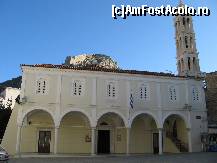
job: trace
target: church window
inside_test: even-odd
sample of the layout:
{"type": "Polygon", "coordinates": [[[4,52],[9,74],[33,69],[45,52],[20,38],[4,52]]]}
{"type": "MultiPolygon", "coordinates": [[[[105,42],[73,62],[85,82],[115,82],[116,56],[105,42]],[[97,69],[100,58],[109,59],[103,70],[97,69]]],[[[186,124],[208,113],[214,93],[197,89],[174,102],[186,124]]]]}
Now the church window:
{"type": "Polygon", "coordinates": [[[191,70],[191,60],[190,62],[191,58],[189,56],[188,59],[188,69],[191,70]]]}
{"type": "Polygon", "coordinates": [[[111,98],[115,98],[116,96],[116,86],[115,82],[108,82],[107,87],[107,96],[111,98]]]}
{"type": "Polygon", "coordinates": [[[185,27],[185,17],[183,17],[183,24],[185,27]]]}
{"type": "Polygon", "coordinates": [[[74,80],[72,83],[72,95],[75,96],[82,96],[84,92],[84,82],[80,80],[74,80]]]}
{"type": "Polygon", "coordinates": [[[176,101],[177,99],[177,92],[175,87],[174,86],[170,86],[169,89],[169,99],[172,101],[176,101]]]}
{"type": "Polygon", "coordinates": [[[149,90],[147,85],[145,84],[141,84],[139,88],[139,98],[142,100],[148,100],[149,96],[149,90]]]}
{"type": "Polygon", "coordinates": [[[189,37],[185,36],[185,43],[187,49],[188,47],[188,38],[189,37]]]}
{"type": "Polygon", "coordinates": [[[46,94],[48,90],[47,88],[48,86],[47,87],[48,84],[46,79],[40,78],[39,80],[38,78],[36,85],[37,85],[36,94],[46,94]]]}
{"type": "Polygon", "coordinates": [[[178,32],[179,26],[178,22],[175,23],[176,31],[177,32],[178,32]]]}
{"type": "Polygon", "coordinates": [[[192,91],[193,101],[199,101],[199,92],[197,88],[195,87],[193,87],[192,91]]]}
{"type": "Polygon", "coordinates": [[[190,28],[190,20],[191,19],[187,18],[187,23],[189,30],[190,28]]]}
{"type": "Polygon", "coordinates": [[[196,70],[196,64],[195,57],[193,57],[193,70],[196,70]]]}

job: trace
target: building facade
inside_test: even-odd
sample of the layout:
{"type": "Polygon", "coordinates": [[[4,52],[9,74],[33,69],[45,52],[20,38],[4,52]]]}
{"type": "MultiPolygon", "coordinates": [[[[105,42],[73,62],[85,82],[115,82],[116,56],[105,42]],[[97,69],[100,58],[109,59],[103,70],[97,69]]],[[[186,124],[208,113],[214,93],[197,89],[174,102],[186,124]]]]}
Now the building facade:
{"type": "Polygon", "coordinates": [[[0,101],[2,101],[3,105],[7,106],[7,104],[10,100],[11,106],[10,106],[12,110],[15,104],[15,101],[17,97],[20,93],[20,89],[17,88],[7,87],[0,93],[0,101]]]}
{"type": "Polygon", "coordinates": [[[66,65],[22,65],[21,105],[16,105],[10,120],[3,140],[3,144],[8,151],[13,154],[27,153],[82,154],[106,154],[113,153],[124,154],[147,153],[160,153],[196,152],[201,151],[201,133],[207,132],[207,115],[205,97],[199,64],[198,56],[192,24],[192,18],[178,16],[175,19],[177,54],[177,65],[179,72],[177,76],[170,74],[128,70],[122,70],[115,66],[115,63],[103,55],[82,55],[80,61],[77,56],[75,61],[68,57],[66,65]],[[111,68],[108,66],[112,64],[111,68]]]}
{"type": "Polygon", "coordinates": [[[206,93],[205,91],[206,96],[206,100],[208,115],[208,125],[209,133],[217,133],[217,95],[217,72],[213,72],[206,74],[206,93]]]}

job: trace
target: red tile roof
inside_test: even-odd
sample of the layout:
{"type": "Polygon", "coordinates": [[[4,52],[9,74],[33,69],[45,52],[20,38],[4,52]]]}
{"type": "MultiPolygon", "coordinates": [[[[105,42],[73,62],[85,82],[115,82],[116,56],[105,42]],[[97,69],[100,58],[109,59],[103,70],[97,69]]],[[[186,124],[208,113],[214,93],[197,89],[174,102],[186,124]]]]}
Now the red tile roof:
{"type": "Polygon", "coordinates": [[[110,72],[115,73],[124,73],[131,74],[148,75],[159,76],[174,77],[185,78],[187,77],[179,76],[169,73],[157,72],[142,71],[134,70],[113,69],[107,69],[102,67],[96,66],[98,65],[84,66],[76,66],[62,65],[44,64],[37,64],[33,65],[21,64],[21,68],[22,66],[31,67],[35,67],[48,68],[65,69],[79,70],[92,71],[110,72]]]}

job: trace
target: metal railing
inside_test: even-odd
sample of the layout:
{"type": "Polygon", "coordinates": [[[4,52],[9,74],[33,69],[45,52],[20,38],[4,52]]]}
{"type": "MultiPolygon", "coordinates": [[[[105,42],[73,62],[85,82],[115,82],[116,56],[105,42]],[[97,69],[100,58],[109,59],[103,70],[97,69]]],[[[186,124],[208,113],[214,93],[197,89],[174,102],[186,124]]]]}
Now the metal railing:
{"type": "Polygon", "coordinates": [[[174,136],[172,132],[166,132],[166,136],[173,142],[180,151],[181,152],[187,152],[188,150],[188,145],[180,140],[176,137],[174,136]]]}

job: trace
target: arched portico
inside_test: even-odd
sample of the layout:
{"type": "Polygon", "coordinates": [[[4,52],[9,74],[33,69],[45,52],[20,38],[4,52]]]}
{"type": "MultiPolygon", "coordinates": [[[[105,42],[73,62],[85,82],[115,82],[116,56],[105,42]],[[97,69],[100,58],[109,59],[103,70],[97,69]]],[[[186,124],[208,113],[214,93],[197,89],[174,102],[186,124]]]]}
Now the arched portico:
{"type": "Polygon", "coordinates": [[[54,130],[55,122],[52,113],[50,112],[46,109],[34,108],[33,110],[33,108],[21,114],[21,117],[18,122],[18,129],[17,138],[16,151],[19,155],[20,151],[22,153],[33,153],[37,152],[42,153],[49,153],[54,151],[54,130]]]}
{"type": "Polygon", "coordinates": [[[96,126],[100,118],[107,114],[109,114],[118,115],[123,121],[125,127],[128,127],[128,120],[126,116],[124,116],[124,114],[117,110],[113,110],[109,109],[110,110],[105,110],[100,112],[97,117],[96,124],[96,126]]]}
{"type": "Polygon", "coordinates": [[[54,113],[49,110],[48,108],[42,107],[33,107],[23,112],[19,117],[17,122],[19,125],[23,125],[23,123],[26,117],[31,114],[38,111],[42,111],[48,113],[52,119],[53,123],[56,124],[56,121],[54,113]]]}
{"type": "Polygon", "coordinates": [[[152,117],[155,122],[157,126],[157,128],[161,128],[161,123],[158,119],[156,115],[151,112],[147,111],[138,111],[140,112],[135,112],[130,119],[129,123],[129,127],[131,127],[133,122],[137,116],[142,115],[146,115],[152,117]]]}
{"type": "Polygon", "coordinates": [[[143,112],[135,114],[134,115],[130,122],[130,128],[131,126],[130,133],[130,150],[129,148],[130,153],[159,153],[159,142],[158,127],[158,123],[154,117],[155,116],[145,113],[141,113],[143,112]]]}
{"type": "Polygon", "coordinates": [[[61,122],[61,121],[65,115],[71,112],[78,112],[85,116],[86,118],[86,120],[88,120],[90,126],[94,127],[95,126],[96,126],[94,119],[92,118],[88,112],[83,109],[77,108],[68,108],[66,109],[61,113],[58,121],[57,122],[57,126],[59,126],[61,122]]]}
{"type": "Polygon", "coordinates": [[[58,139],[57,152],[60,153],[78,154],[86,153],[90,154],[91,152],[91,124],[89,119],[85,113],[78,111],[71,111],[62,115],[60,121],[60,125],[58,131],[58,139]]]}
{"type": "Polygon", "coordinates": [[[96,139],[97,145],[97,153],[100,154],[119,153],[125,153],[126,151],[126,131],[124,119],[119,114],[112,112],[106,112],[108,113],[100,114],[102,115],[98,118],[97,123],[96,130],[97,130],[96,134],[97,140],[96,139]]]}
{"type": "Polygon", "coordinates": [[[163,143],[164,141],[163,147],[163,151],[167,153],[172,153],[187,152],[189,151],[189,147],[191,143],[189,135],[190,128],[189,130],[188,125],[186,118],[181,114],[177,114],[171,113],[164,118],[163,125],[163,143]]]}
{"type": "Polygon", "coordinates": [[[177,111],[172,111],[168,112],[163,118],[162,123],[164,125],[166,119],[169,117],[173,115],[177,115],[179,117],[184,121],[187,128],[192,128],[190,126],[190,122],[188,120],[186,113],[181,112],[177,111]]]}

